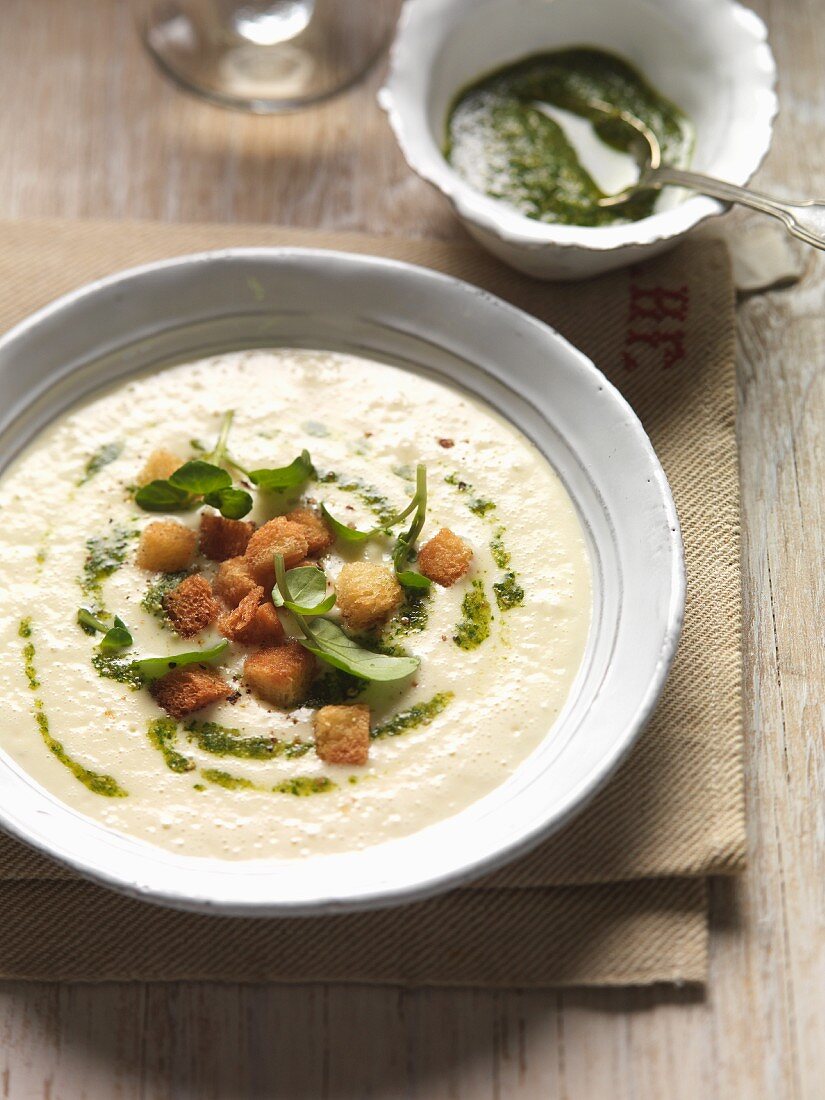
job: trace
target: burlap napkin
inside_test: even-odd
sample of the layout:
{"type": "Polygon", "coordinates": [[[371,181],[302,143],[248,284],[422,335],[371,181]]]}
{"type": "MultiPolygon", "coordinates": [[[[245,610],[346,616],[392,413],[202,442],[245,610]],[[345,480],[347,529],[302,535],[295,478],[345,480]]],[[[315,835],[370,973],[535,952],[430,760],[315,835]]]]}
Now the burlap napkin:
{"type": "Polygon", "coordinates": [[[588,354],[629,399],[641,417],[670,479],[682,523],[687,559],[688,599],[682,644],[657,714],[619,775],[568,828],[496,875],[440,899],[391,911],[312,920],[242,921],[180,914],[126,899],[82,881],[10,839],[0,836],[0,977],[77,980],[127,979],[326,980],[513,987],[703,980],[707,942],[704,876],[741,869],[745,843],[741,756],[740,603],[737,466],[735,441],[733,290],[724,246],[712,240],[693,241],[649,264],[577,285],[546,285],[514,274],[472,246],[254,227],[37,222],[0,224],[0,325],[2,329],[63,292],[118,269],[190,251],[231,246],[309,246],[381,254],[433,267],[482,286],[552,324],[588,354]]]}

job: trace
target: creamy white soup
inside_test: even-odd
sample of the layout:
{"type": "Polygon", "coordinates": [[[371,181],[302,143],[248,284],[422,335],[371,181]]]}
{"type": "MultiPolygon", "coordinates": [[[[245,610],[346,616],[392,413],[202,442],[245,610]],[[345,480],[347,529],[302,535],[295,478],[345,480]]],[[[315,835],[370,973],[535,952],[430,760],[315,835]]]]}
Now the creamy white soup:
{"type": "Polygon", "coordinates": [[[18,458],[0,479],[0,689],[4,700],[0,747],[62,802],[120,832],[188,854],[226,858],[292,857],[359,849],[422,829],[461,810],[503,782],[553,728],[581,664],[591,617],[591,581],[587,549],[576,511],[560,480],[533,444],[507,421],[471,396],[414,373],[343,354],[279,348],[217,356],[124,382],[61,417],[18,458]],[[298,521],[321,533],[322,549],[293,537],[273,587],[270,559],[250,557],[266,529],[295,532],[298,521]],[[223,578],[248,563],[256,593],[236,613],[223,578]],[[253,611],[265,631],[252,641],[235,627],[253,611]],[[203,707],[198,677],[221,696],[203,707]],[[181,490],[178,465],[192,476],[181,490]],[[204,536],[207,520],[220,548],[204,536]],[[184,581],[191,599],[174,597],[184,581]]]}

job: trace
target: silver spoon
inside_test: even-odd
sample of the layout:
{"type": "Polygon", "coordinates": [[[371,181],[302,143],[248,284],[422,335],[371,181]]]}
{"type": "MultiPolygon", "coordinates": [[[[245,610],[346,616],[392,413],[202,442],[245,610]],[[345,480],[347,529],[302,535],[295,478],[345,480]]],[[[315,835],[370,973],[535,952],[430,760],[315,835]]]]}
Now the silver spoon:
{"type": "MultiPolygon", "coordinates": [[[[619,206],[645,190],[674,186],[686,188],[718,199],[727,203],[738,203],[774,217],[783,222],[789,233],[814,247],[825,250],[825,204],[811,200],[799,201],[781,201],[755,191],[698,173],[676,168],[662,163],[661,148],[657,137],[644,122],[631,113],[598,99],[589,99],[587,105],[632,128],[639,139],[632,146],[640,171],[639,177],[635,184],[621,192],[598,200],[597,205],[604,208],[619,206]]],[[[532,106],[548,117],[553,118],[552,108],[540,101],[533,101],[532,106]]]]}

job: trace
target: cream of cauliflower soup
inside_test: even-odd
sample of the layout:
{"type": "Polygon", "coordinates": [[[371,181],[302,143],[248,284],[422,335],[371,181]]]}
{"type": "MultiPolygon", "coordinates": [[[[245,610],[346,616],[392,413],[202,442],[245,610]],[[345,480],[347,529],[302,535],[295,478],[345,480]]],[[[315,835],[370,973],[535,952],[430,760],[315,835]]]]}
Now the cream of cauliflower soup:
{"type": "Polygon", "coordinates": [[[0,628],[1,748],[59,800],[115,830],[190,855],[235,859],[297,857],[359,849],[419,830],[464,808],[504,781],[552,729],[582,662],[591,616],[591,579],[585,540],[574,507],[558,477],[532,443],[500,415],[465,393],[406,370],[340,353],[281,349],[224,354],[125,381],[58,418],[0,478],[0,628]]]}

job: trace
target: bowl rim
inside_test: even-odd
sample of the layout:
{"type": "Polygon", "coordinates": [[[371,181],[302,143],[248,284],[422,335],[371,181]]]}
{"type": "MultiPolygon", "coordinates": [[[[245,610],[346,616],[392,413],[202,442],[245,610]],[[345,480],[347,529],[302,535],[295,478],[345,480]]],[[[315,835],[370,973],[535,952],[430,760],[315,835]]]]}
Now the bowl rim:
{"type": "MultiPolygon", "coordinates": [[[[427,60],[426,79],[429,86],[436,56],[446,35],[467,18],[472,3],[496,2],[487,0],[405,0],[390,51],[388,72],[377,96],[409,168],[446,197],[459,217],[510,246],[537,252],[547,247],[615,254],[679,237],[703,222],[726,212],[731,204],[697,194],[674,207],[624,225],[590,227],[544,223],[526,216],[470,186],[454,171],[440,152],[434,150],[417,134],[426,105],[409,86],[424,56],[427,60]],[[463,14],[452,21],[451,13],[466,8],[463,14]]],[[[751,158],[730,182],[745,186],[758,171],[770,149],[774,123],[779,110],[776,63],[769,45],[767,26],[758,14],[737,0],[703,0],[735,14],[741,28],[751,37],[753,48],[753,73],[761,73],[765,110],[759,118],[759,138],[753,142],[751,158]]],[[[681,6],[683,0],[653,0],[659,7],[681,6]]]]}
{"type": "MultiPolygon", "coordinates": [[[[488,873],[520,856],[563,826],[590,801],[615,772],[641,734],[660,697],[679,642],[685,607],[684,554],[676,509],[667,479],[641,422],[623,395],[583,353],[547,324],[486,291],[454,277],[407,262],[355,253],[289,247],[285,248],[230,248],[185,255],[140,265],[94,281],[60,297],[20,321],[0,338],[0,369],[4,369],[3,357],[41,329],[66,320],[64,314],[94,299],[123,302],[131,283],[154,280],[200,268],[260,261],[276,265],[337,265],[348,278],[360,269],[414,284],[428,283],[452,311],[481,309],[509,322],[548,345],[567,360],[563,370],[577,373],[603,391],[647,466],[648,482],[663,512],[669,582],[667,609],[660,626],[657,658],[646,687],[611,748],[555,808],[553,813],[498,848],[462,860],[447,872],[435,875],[422,874],[394,886],[342,898],[321,891],[311,899],[217,900],[210,895],[182,891],[176,879],[161,886],[147,881],[147,870],[125,874],[114,859],[107,868],[83,851],[60,850],[63,838],[47,840],[27,830],[0,799],[0,827],[50,857],[68,865],[83,876],[131,896],[175,908],[234,916],[309,916],[379,908],[425,899],[488,873]]],[[[88,818],[47,792],[47,796],[61,810],[82,818],[93,830],[125,843],[120,847],[144,847],[154,853],[172,854],[126,835],[115,832],[97,820],[88,818]]],[[[47,790],[12,761],[12,769],[37,791],[47,790]]],[[[23,411],[40,397],[37,387],[21,405],[23,411]]],[[[251,861],[220,861],[225,872],[251,861]]],[[[10,769],[6,752],[0,758],[0,772],[10,769]]],[[[72,407],[81,397],[63,402],[61,412],[72,407]]],[[[83,366],[82,362],[59,377],[64,378],[83,366]]],[[[256,877],[269,872],[260,868],[248,873],[256,877]]],[[[405,301],[416,302],[416,294],[407,294],[405,301]]],[[[131,367],[121,377],[135,372],[131,367]]]]}

